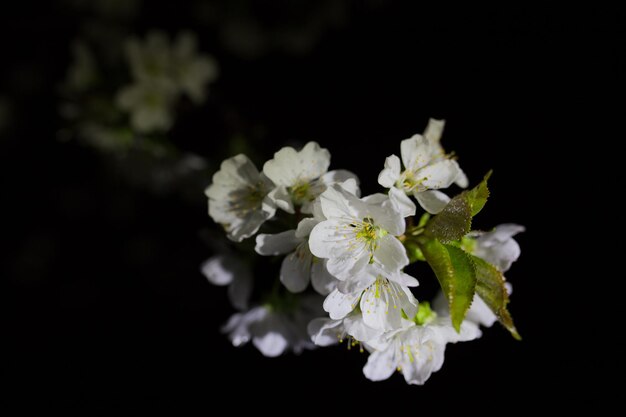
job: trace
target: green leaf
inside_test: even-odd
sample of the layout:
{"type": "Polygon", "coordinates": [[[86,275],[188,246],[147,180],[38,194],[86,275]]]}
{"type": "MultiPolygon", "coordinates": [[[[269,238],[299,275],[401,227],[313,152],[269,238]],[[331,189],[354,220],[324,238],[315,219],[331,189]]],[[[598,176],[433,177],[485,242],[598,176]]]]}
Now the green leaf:
{"type": "Polygon", "coordinates": [[[435,239],[429,239],[423,236],[419,241],[421,250],[424,256],[436,275],[449,304],[451,320],[454,327],[458,332],[473,299],[476,285],[476,277],[474,265],[468,254],[456,247],[443,244],[435,239]]]}
{"type": "Polygon", "coordinates": [[[472,217],[479,213],[484,206],[489,195],[489,191],[487,187],[487,181],[491,174],[491,170],[484,178],[482,182],[472,189],[464,192],[454,197],[439,214],[429,221],[425,229],[427,234],[445,243],[461,239],[471,230],[471,225],[472,217]]]}
{"type": "Polygon", "coordinates": [[[505,286],[505,280],[502,274],[496,267],[480,258],[468,254],[475,266],[476,274],[476,292],[493,312],[497,316],[498,320],[511,334],[516,340],[522,340],[506,307],[509,302],[508,293],[505,286]]]}
{"type": "Polygon", "coordinates": [[[443,242],[448,242],[460,239],[470,231],[471,227],[471,207],[465,197],[465,193],[462,193],[451,200],[441,212],[429,221],[425,230],[426,233],[443,242]]]}
{"type": "Polygon", "coordinates": [[[491,169],[485,176],[481,182],[477,186],[472,189],[465,192],[471,211],[471,217],[476,216],[482,209],[486,203],[488,198],[490,194],[487,184],[488,180],[491,176],[493,171],[491,169]]]}

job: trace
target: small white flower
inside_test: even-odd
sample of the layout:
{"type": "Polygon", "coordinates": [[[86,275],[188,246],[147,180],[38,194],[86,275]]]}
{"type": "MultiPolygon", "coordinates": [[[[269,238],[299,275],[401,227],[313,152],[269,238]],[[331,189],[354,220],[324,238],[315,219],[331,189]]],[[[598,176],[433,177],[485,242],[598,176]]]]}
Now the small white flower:
{"type": "Polygon", "coordinates": [[[460,185],[467,185],[467,179],[455,160],[446,155],[440,144],[440,138],[443,127],[443,121],[431,120],[423,136],[418,134],[401,142],[401,158],[406,170],[402,171],[400,159],[395,154],[386,158],[385,165],[378,178],[379,184],[390,189],[397,188],[404,193],[390,192],[390,196],[397,206],[404,207],[402,211],[406,216],[415,214],[414,204],[403,194],[412,194],[426,211],[435,214],[441,211],[450,200],[448,196],[437,190],[448,187],[457,180],[460,185]]]}
{"type": "Polygon", "coordinates": [[[404,217],[394,208],[387,196],[377,194],[360,199],[337,185],[330,187],[319,197],[322,211],[327,220],[321,222],[314,227],[309,238],[310,251],[317,257],[328,259],[327,266],[330,273],[341,280],[347,280],[358,275],[369,264],[375,264],[390,272],[397,272],[410,262],[402,243],[395,237],[403,234],[405,229],[404,217]]]}
{"type": "Polygon", "coordinates": [[[222,225],[226,231],[229,239],[239,242],[255,234],[263,223],[275,215],[275,208],[273,204],[267,197],[268,192],[273,188],[272,182],[257,170],[253,163],[243,153],[222,162],[220,169],[213,177],[213,183],[204,191],[209,199],[209,214],[214,221],[222,225]]]}
{"type": "MultiPolygon", "coordinates": [[[[330,154],[328,150],[320,147],[316,142],[308,142],[299,152],[291,147],[285,147],[275,153],[274,158],[265,163],[263,169],[264,174],[276,184],[276,189],[271,192],[270,196],[275,202],[277,206],[289,213],[295,213],[295,206],[300,206],[301,213],[311,213],[313,201],[330,185],[346,181],[351,178],[356,179],[356,175],[344,170],[339,170],[327,172],[330,164],[330,154]]],[[[358,193],[357,188],[353,193],[358,193]]]]}
{"type": "MultiPolygon", "coordinates": [[[[439,370],[443,364],[446,344],[472,340],[480,337],[481,333],[477,325],[471,322],[466,321],[462,324],[460,333],[456,332],[451,323],[449,317],[438,317],[430,312],[420,317],[419,324],[414,321],[404,320],[402,328],[385,334],[378,339],[368,342],[365,346],[372,352],[363,370],[365,376],[372,381],[379,381],[387,379],[397,370],[402,373],[407,383],[418,385],[424,384],[431,374],[439,370]]],[[[420,308],[428,308],[427,303],[421,303],[420,308]]]]}
{"type": "Polygon", "coordinates": [[[265,356],[276,357],[289,350],[297,354],[301,353],[305,349],[311,349],[315,348],[307,332],[307,325],[319,312],[319,296],[307,296],[299,299],[294,311],[285,312],[268,305],[255,307],[243,313],[233,314],[221,331],[228,334],[230,339],[234,346],[241,346],[251,341],[256,348],[265,356]]]}
{"type": "Polygon", "coordinates": [[[276,234],[259,234],[256,239],[256,252],[264,256],[289,254],[282,261],[280,273],[280,280],[289,291],[296,293],[304,291],[311,280],[313,288],[319,293],[325,295],[334,289],[337,280],[328,272],[325,260],[313,256],[309,248],[308,238],[312,228],[320,221],[314,218],[304,218],[298,225],[297,230],[290,230],[276,234]]]}
{"type": "Polygon", "coordinates": [[[216,61],[211,57],[207,55],[201,55],[197,53],[197,44],[196,37],[188,32],[179,34],[173,46],[172,55],[172,66],[173,78],[181,90],[195,103],[200,103],[204,101],[206,94],[206,85],[217,78],[218,74],[218,67],[216,61]]]}
{"type": "Polygon", "coordinates": [[[248,303],[252,290],[252,272],[248,264],[232,254],[221,254],[212,257],[205,261],[201,266],[201,271],[208,281],[215,285],[222,286],[228,286],[228,295],[230,300],[234,307],[240,310],[244,310],[248,308],[248,303]]]}
{"type": "Polygon", "coordinates": [[[365,325],[375,330],[386,331],[397,329],[401,327],[403,317],[413,317],[417,312],[417,301],[407,286],[414,286],[418,284],[416,279],[401,272],[389,273],[374,265],[368,265],[355,279],[341,282],[337,288],[328,295],[323,304],[324,310],[328,312],[331,319],[336,320],[344,318],[358,306],[365,325]]]}
{"type": "Polygon", "coordinates": [[[119,108],[130,113],[130,122],[134,130],[141,133],[149,133],[157,131],[163,132],[169,130],[173,123],[173,106],[175,98],[175,91],[170,84],[147,81],[140,81],[125,87],[119,91],[116,100],[117,104],[119,108]]]}
{"type": "Polygon", "coordinates": [[[474,240],[465,240],[464,245],[467,250],[474,255],[481,258],[497,267],[502,272],[506,272],[519,257],[521,253],[520,245],[512,238],[517,234],[525,231],[524,226],[513,224],[503,224],[496,227],[493,231],[485,233],[481,232],[473,232],[468,236],[474,240]]]}

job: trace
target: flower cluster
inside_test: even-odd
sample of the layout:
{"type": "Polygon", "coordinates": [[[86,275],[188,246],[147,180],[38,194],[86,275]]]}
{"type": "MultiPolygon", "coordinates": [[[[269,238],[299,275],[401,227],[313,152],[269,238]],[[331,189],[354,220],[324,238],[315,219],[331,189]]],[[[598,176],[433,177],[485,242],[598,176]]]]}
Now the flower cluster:
{"type": "Polygon", "coordinates": [[[70,128],[63,134],[74,136],[103,151],[121,154],[138,149],[148,154],[163,155],[173,147],[169,142],[167,135],[181,111],[201,105],[206,98],[209,83],[215,81],[218,75],[218,66],[214,57],[198,52],[196,35],[187,31],[181,32],[172,39],[164,32],[152,29],[144,38],[130,37],[120,33],[110,38],[92,40],[88,38],[77,40],[72,46],[73,59],[60,89],[63,99],[60,110],[63,117],[70,122],[70,128]],[[192,106],[180,106],[182,98],[187,99],[192,106]],[[125,46],[111,49],[111,44],[125,46]]]}
{"type": "Polygon", "coordinates": [[[126,52],[134,82],[120,90],[117,97],[117,102],[120,108],[130,113],[132,127],[139,132],[164,131],[168,130],[172,124],[173,107],[182,93],[197,105],[205,100],[205,86],[217,77],[217,64],[211,57],[197,54],[196,37],[187,32],[179,34],[172,44],[163,32],[154,31],[149,33],[144,41],[136,38],[129,39],[126,43],[126,52]]]}
{"type": "Polygon", "coordinates": [[[222,226],[231,242],[242,242],[255,236],[254,252],[264,257],[283,257],[274,276],[263,266],[263,275],[255,279],[246,255],[225,250],[203,264],[202,271],[213,284],[229,286],[230,300],[240,312],[231,317],[224,329],[236,347],[250,341],[266,356],[343,342],[371,353],[362,372],[372,381],[387,380],[397,369],[409,384],[422,384],[442,366],[446,344],[476,339],[481,336],[480,326],[491,326],[497,319],[518,339],[518,333],[506,308],[511,290],[503,275],[521,253],[513,237],[525,228],[512,224],[500,225],[490,232],[471,231],[471,219],[483,208],[488,196],[487,177],[475,187],[452,197],[442,191],[452,185],[467,189],[469,181],[452,154],[446,153],[440,142],[445,122],[431,119],[425,131],[401,142],[400,154],[387,157],[377,180],[386,192],[361,197],[358,179],[353,173],[343,170],[330,170],[330,152],[311,141],[300,150],[289,147],[280,150],[260,170],[243,154],[223,161],[206,192],[209,202],[209,215],[222,226]],[[419,281],[404,271],[413,262],[428,262],[441,286],[441,293],[431,302],[419,300],[413,290],[419,281]],[[252,292],[253,284],[268,287],[270,291],[252,292]],[[252,293],[262,294],[251,302],[252,293]],[[417,217],[418,205],[424,212],[417,217]]]}

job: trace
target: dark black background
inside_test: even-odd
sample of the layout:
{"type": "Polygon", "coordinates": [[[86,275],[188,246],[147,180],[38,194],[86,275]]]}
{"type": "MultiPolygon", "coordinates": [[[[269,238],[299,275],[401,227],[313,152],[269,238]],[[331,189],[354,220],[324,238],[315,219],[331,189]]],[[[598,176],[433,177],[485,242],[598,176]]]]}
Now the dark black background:
{"type": "MultiPolygon", "coordinates": [[[[198,32],[202,49],[215,55],[223,70],[206,106],[171,134],[181,148],[218,160],[225,158],[232,133],[263,131],[252,142],[262,160],[287,142],[315,140],[333,153],[332,167],[349,169],[359,174],[365,192],[377,191],[376,178],[386,156],[399,151],[399,141],[422,130],[429,116],[448,119],[443,145],[455,151],[473,183],[493,167],[492,199],[476,221],[481,228],[512,221],[528,226],[519,239],[523,254],[508,275],[515,288],[510,308],[524,340],[518,343],[497,325],[476,342],[448,346],[444,367],[422,387],[407,386],[399,375],[383,383],[368,382],[360,372],[366,356],[337,347],[268,360],[250,346],[236,350],[218,330],[231,313],[224,289],[209,285],[197,268],[211,253],[200,236],[214,231],[200,186],[195,199],[181,200],[176,193],[160,195],[131,184],[97,152],[73,142],[61,143],[54,137],[63,124],[57,113],[56,87],[68,66],[68,44],[78,33],[83,16],[61,4],[17,4],[18,10],[3,16],[1,89],[14,101],[14,124],[0,144],[3,258],[1,274],[10,291],[3,291],[3,344],[11,348],[2,361],[2,377],[12,389],[2,395],[23,407],[42,406],[50,410],[137,410],[168,406],[181,410],[191,406],[209,414],[219,402],[238,414],[247,405],[279,413],[302,413],[302,408],[354,414],[380,406],[396,414],[464,410],[471,414],[543,409],[599,408],[613,399],[603,391],[603,378],[623,366],[620,341],[602,337],[597,323],[606,321],[600,304],[604,284],[584,272],[586,257],[578,232],[599,207],[589,203],[589,179],[602,176],[590,166],[607,152],[611,139],[598,129],[620,114],[608,105],[624,70],[624,15],[614,10],[598,8],[445,6],[409,7],[400,2],[353,2],[344,24],[324,30],[311,50],[297,55],[274,50],[253,58],[241,58],[224,49],[212,28],[194,26],[193,10],[175,2],[149,2],[136,25],[137,34],[157,26],[173,33],[188,27],[198,32]],[[572,222],[571,205],[578,204],[579,220],[572,222]],[[285,397],[300,405],[291,409],[285,397]]],[[[288,12],[276,19],[291,19],[288,12]]]]}

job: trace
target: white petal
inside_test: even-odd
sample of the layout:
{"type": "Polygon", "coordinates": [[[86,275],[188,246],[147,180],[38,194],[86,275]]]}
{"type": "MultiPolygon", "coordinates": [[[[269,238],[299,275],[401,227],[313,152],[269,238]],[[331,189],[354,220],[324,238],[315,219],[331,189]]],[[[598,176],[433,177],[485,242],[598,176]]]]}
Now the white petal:
{"type": "Polygon", "coordinates": [[[388,379],[393,374],[396,369],[398,364],[392,348],[390,348],[384,351],[378,351],[371,353],[363,370],[364,375],[371,381],[380,381],[388,379]]]}
{"type": "Polygon", "coordinates": [[[312,218],[303,218],[298,224],[295,234],[296,238],[303,239],[307,238],[310,234],[312,229],[319,223],[319,220],[312,218]]]}
{"type": "Polygon", "coordinates": [[[351,336],[356,340],[363,343],[366,343],[372,340],[379,338],[382,334],[381,330],[374,329],[366,325],[363,320],[361,314],[353,313],[344,318],[343,323],[345,332],[351,336]]]}
{"type": "Polygon", "coordinates": [[[370,206],[379,206],[383,203],[389,200],[389,196],[387,194],[381,193],[376,193],[363,197],[362,196],[362,201],[366,203],[370,206]]]}
{"type": "Polygon", "coordinates": [[[267,197],[273,202],[275,206],[283,210],[288,213],[295,213],[293,202],[291,197],[284,186],[278,186],[268,193],[267,197]]]}
{"type": "Polygon", "coordinates": [[[268,219],[267,213],[260,211],[249,212],[247,216],[228,231],[227,237],[235,242],[239,242],[255,234],[263,223],[268,219]]]}
{"type": "Polygon", "coordinates": [[[289,345],[289,341],[287,337],[288,331],[287,324],[282,317],[275,313],[267,312],[262,318],[250,324],[250,331],[253,336],[253,344],[264,356],[275,357],[283,353],[289,345]]]}
{"type": "Polygon", "coordinates": [[[346,190],[356,195],[357,194],[356,190],[358,189],[358,177],[353,173],[347,170],[334,170],[326,173],[320,177],[320,182],[327,186],[343,183],[349,180],[354,180],[349,182],[356,184],[356,187],[352,190],[348,189],[346,190]]]}
{"type": "Polygon", "coordinates": [[[462,188],[466,188],[469,186],[469,182],[468,178],[464,172],[459,168],[459,172],[455,180],[455,184],[460,187],[462,188]]]}
{"type": "MultiPolygon", "coordinates": [[[[259,171],[246,155],[242,154],[239,154],[231,158],[225,160],[221,163],[220,170],[214,175],[218,175],[219,172],[223,172],[228,179],[229,180],[233,179],[241,181],[236,184],[244,183],[245,184],[255,184],[259,179],[259,171]]],[[[214,182],[217,182],[215,176],[214,177],[214,182]]]]}
{"type": "Polygon", "coordinates": [[[358,197],[361,195],[361,191],[360,191],[358,178],[356,179],[348,179],[338,184],[340,187],[349,193],[358,197]]]}
{"type": "Polygon", "coordinates": [[[309,248],[303,249],[300,246],[297,250],[286,256],[283,260],[280,272],[280,280],[290,292],[297,293],[304,291],[308,285],[310,276],[312,256],[308,249],[309,248]]]}
{"type": "Polygon", "coordinates": [[[336,344],[344,337],[345,332],[341,320],[333,320],[326,318],[316,318],[309,323],[307,327],[308,334],[310,335],[312,340],[316,345],[325,347],[336,344]]]}
{"type": "Polygon", "coordinates": [[[471,306],[466,316],[465,320],[467,320],[481,325],[487,327],[491,327],[497,320],[496,316],[480,297],[476,294],[473,299],[471,306]]]}
{"type": "Polygon", "coordinates": [[[493,232],[489,233],[491,239],[501,242],[504,242],[516,235],[520,233],[525,231],[525,227],[521,225],[509,223],[510,224],[502,224],[497,226],[493,232]]]}
{"type": "Polygon", "coordinates": [[[217,255],[206,260],[201,266],[201,271],[203,274],[212,284],[221,286],[230,284],[233,281],[237,271],[233,268],[240,264],[229,262],[228,258],[222,255],[217,255]]]}
{"type": "Polygon", "coordinates": [[[276,357],[280,355],[285,351],[288,346],[288,342],[284,335],[276,332],[270,331],[260,336],[254,337],[253,342],[254,346],[266,357],[276,357]]]}
{"type": "Polygon", "coordinates": [[[456,161],[445,159],[428,165],[418,171],[417,175],[422,180],[418,187],[419,192],[428,189],[440,189],[449,187],[456,179],[460,171],[460,169],[456,161]]]}
{"type": "Polygon", "coordinates": [[[410,198],[406,194],[404,190],[401,190],[395,187],[391,187],[389,191],[389,197],[396,210],[400,213],[402,217],[414,216],[416,212],[416,206],[410,198]]]}
{"type": "Polygon", "coordinates": [[[328,150],[320,147],[318,143],[314,142],[308,142],[300,152],[301,164],[301,178],[311,179],[319,178],[325,173],[326,173],[330,164],[330,160],[331,156],[328,150]]]}
{"type": "Polygon", "coordinates": [[[318,258],[315,258],[312,265],[311,272],[311,283],[315,291],[322,295],[327,295],[337,287],[338,280],[328,272],[326,265],[326,261],[318,258]]]}
{"type": "Polygon", "coordinates": [[[426,139],[434,145],[439,145],[444,128],[445,124],[445,120],[439,120],[430,118],[428,122],[427,126],[423,134],[426,139]]]}
{"type": "Polygon", "coordinates": [[[379,262],[382,267],[386,270],[392,272],[398,271],[410,263],[404,247],[398,239],[390,235],[386,235],[379,239],[379,246],[374,252],[374,259],[379,262]]]}
{"type": "Polygon", "coordinates": [[[378,271],[373,271],[372,265],[368,265],[359,273],[343,281],[337,282],[337,288],[341,293],[347,294],[356,292],[360,292],[364,290],[375,282],[378,275],[378,271]]]}
{"type": "Polygon", "coordinates": [[[417,134],[401,142],[401,153],[402,161],[406,169],[415,172],[431,162],[433,155],[433,148],[426,138],[417,134]]]}
{"type": "Polygon", "coordinates": [[[324,310],[328,312],[331,319],[337,320],[343,318],[351,312],[356,306],[360,297],[360,292],[348,294],[344,294],[335,289],[325,298],[323,305],[324,310]]]}
{"type": "Polygon", "coordinates": [[[387,157],[385,161],[384,168],[380,173],[378,177],[378,183],[382,186],[386,188],[392,188],[400,177],[401,170],[400,159],[396,155],[392,155],[387,157]]]}
{"type": "Polygon", "coordinates": [[[327,219],[338,218],[353,217],[357,216],[358,210],[359,207],[363,206],[363,203],[359,201],[357,197],[348,193],[339,186],[335,185],[327,188],[325,192],[321,194],[319,198],[323,214],[327,219]]]}
{"type": "Polygon", "coordinates": [[[370,207],[369,215],[374,219],[375,224],[381,227],[390,234],[396,236],[402,235],[405,231],[406,223],[403,217],[388,196],[385,196],[385,199],[379,207],[370,207]]]}
{"type": "Polygon", "coordinates": [[[413,193],[421,207],[428,212],[432,214],[437,214],[442,211],[449,202],[450,198],[444,193],[440,191],[436,190],[427,190],[425,191],[413,193]]]}
{"type": "Polygon", "coordinates": [[[298,152],[293,147],[285,147],[275,153],[274,158],[266,162],[263,168],[263,172],[276,184],[288,187],[296,185],[302,182],[309,182],[323,175],[327,170],[330,163],[330,153],[325,149],[320,148],[318,144],[314,142],[308,142],[302,150],[298,152]]]}
{"type": "Polygon", "coordinates": [[[415,287],[419,285],[418,280],[415,278],[401,271],[397,273],[393,273],[385,275],[388,279],[402,286],[415,287]]]}
{"type": "Polygon", "coordinates": [[[286,254],[294,250],[302,241],[302,239],[297,238],[295,229],[275,234],[259,234],[256,238],[256,243],[255,250],[258,254],[266,256],[286,254]]]}
{"type": "Polygon", "coordinates": [[[328,259],[327,266],[328,271],[339,280],[344,280],[359,274],[365,269],[369,262],[369,256],[365,253],[358,254],[355,256],[350,253],[345,254],[345,255],[328,259]]]}

